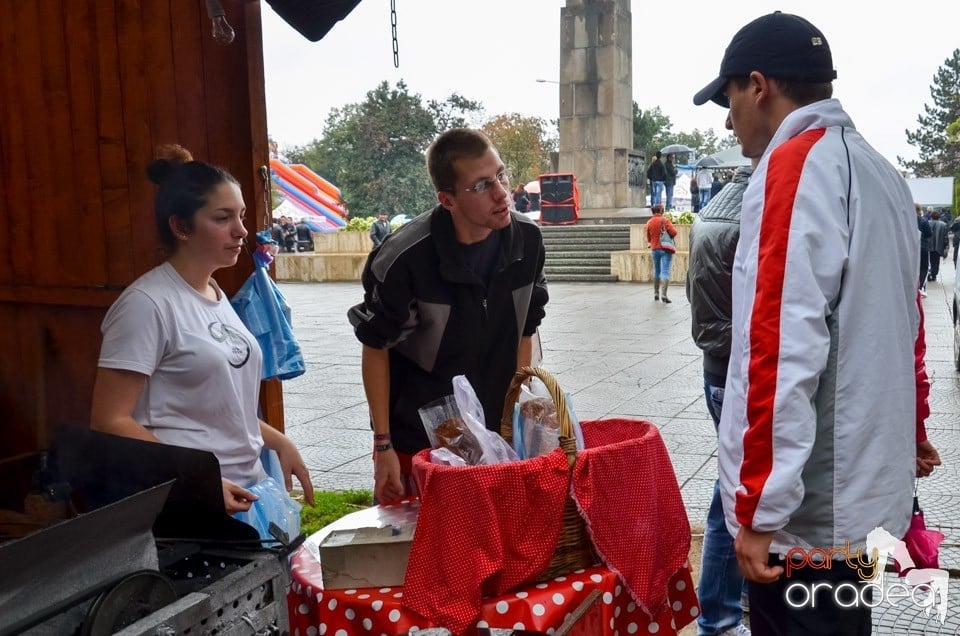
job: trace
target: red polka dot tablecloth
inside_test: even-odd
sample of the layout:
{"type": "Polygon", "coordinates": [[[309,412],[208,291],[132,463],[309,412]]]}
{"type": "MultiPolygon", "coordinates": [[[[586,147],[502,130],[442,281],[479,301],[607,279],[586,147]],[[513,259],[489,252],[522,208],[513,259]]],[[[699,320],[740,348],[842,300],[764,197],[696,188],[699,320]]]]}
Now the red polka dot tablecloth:
{"type": "MultiPolygon", "coordinates": [[[[484,599],[478,622],[466,632],[475,635],[477,628],[492,628],[537,631],[550,635],[595,589],[601,591],[600,600],[578,625],[574,633],[616,636],[639,634],[673,634],[696,618],[699,610],[688,563],[669,580],[668,604],[652,619],[639,608],[614,573],[603,567],[587,568],[498,597],[484,599]]],[[[302,547],[291,558],[291,587],[288,594],[291,633],[297,636],[351,636],[361,634],[389,635],[412,634],[429,627],[437,627],[419,615],[402,607],[403,588],[396,587],[323,590],[321,565],[312,553],[302,547]]]]}

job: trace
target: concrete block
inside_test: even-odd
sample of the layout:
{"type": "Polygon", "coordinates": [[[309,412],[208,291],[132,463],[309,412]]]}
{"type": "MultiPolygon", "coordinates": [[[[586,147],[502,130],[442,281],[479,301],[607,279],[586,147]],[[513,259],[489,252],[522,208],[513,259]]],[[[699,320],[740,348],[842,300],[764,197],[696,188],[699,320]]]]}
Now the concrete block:
{"type": "Polygon", "coordinates": [[[350,253],[369,252],[374,248],[368,232],[348,231],[339,231],[326,233],[313,233],[315,253],[350,253]]]}
{"type": "Polygon", "coordinates": [[[583,15],[575,15],[570,22],[572,27],[572,44],[573,48],[585,48],[590,46],[587,28],[587,16],[583,15]]]}
{"type": "Polygon", "coordinates": [[[561,61],[560,78],[561,84],[586,81],[588,79],[587,74],[587,53],[588,49],[571,49],[565,53],[561,51],[561,61]]]}
{"type": "Polygon", "coordinates": [[[368,253],[283,253],[278,255],[274,262],[277,281],[296,281],[311,282],[334,281],[359,281],[368,253]]]}
{"type": "Polygon", "coordinates": [[[575,85],[575,90],[573,107],[575,116],[595,116],[597,113],[597,82],[582,82],[575,85]]]}
{"type": "Polygon", "coordinates": [[[574,106],[575,84],[571,83],[559,85],[559,113],[561,120],[574,116],[574,106]]]}
{"type": "Polygon", "coordinates": [[[598,86],[596,111],[598,115],[606,116],[611,115],[615,112],[615,88],[613,83],[608,81],[601,81],[598,86]]]}
{"type": "Polygon", "coordinates": [[[621,182],[625,181],[617,172],[615,168],[615,154],[613,150],[604,150],[597,153],[597,158],[596,179],[598,184],[621,182]]]}
{"type": "MultiPolygon", "coordinates": [[[[618,277],[619,281],[636,282],[652,282],[653,278],[652,273],[653,263],[651,251],[631,251],[617,251],[611,253],[611,274],[618,277]]],[[[679,285],[685,284],[689,260],[689,253],[679,251],[673,255],[670,273],[670,282],[679,285]]],[[[683,289],[678,289],[674,293],[683,294],[683,289]]]]}
{"type": "MultiPolygon", "coordinates": [[[[649,242],[647,241],[645,224],[631,224],[630,229],[630,250],[637,251],[649,251],[650,247],[649,242]]],[[[673,224],[677,230],[677,234],[674,239],[678,252],[688,252],[690,245],[690,233],[692,226],[691,224],[673,224]]]]}
{"type": "Polygon", "coordinates": [[[574,151],[574,174],[578,177],[578,182],[581,180],[587,184],[593,184],[596,180],[595,172],[596,158],[596,150],[578,150],[574,151]]]}
{"type": "Polygon", "coordinates": [[[620,57],[617,47],[608,45],[596,48],[597,76],[598,80],[619,80],[621,75],[619,67],[620,57]]]}

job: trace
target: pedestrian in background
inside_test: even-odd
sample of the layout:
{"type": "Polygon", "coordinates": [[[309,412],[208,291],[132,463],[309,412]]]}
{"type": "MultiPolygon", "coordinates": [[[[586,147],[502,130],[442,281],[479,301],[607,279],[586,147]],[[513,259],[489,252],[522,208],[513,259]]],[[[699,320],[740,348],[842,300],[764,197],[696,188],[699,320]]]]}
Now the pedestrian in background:
{"type": "Polygon", "coordinates": [[[674,161],[674,154],[669,154],[664,165],[665,171],[665,181],[666,207],[668,211],[673,209],[673,203],[674,191],[678,174],[678,170],[674,161]]]}
{"type": "MultiPolygon", "coordinates": [[[[730,353],[732,309],[732,282],[734,259],[739,239],[742,199],[754,167],[742,167],[737,170],[732,181],[702,211],[691,229],[686,294],[691,307],[693,341],[703,352],[703,380],[707,409],[718,431],[720,422],[730,353]]],[[[743,609],[741,600],[745,592],[744,579],[739,569],[733,539],[726,528],[718,479],[715,483],[704,532],[698,593],[701,611],[697,618],[700,636],[749,636],[751,631],[742,624],[743,609]]]]}
{"type": "Polygon", "coordinates": [[[651,198],[650,202],[652,207],[661,203],[667,175],[665,167],[661,160],[661,152],[657,151],[646,173],[646,176],[650,184],[651,198]]]}
{"type": "Polygon", "coordinates": [[[923,214],[922,208],[919,203],[915,203],[915,211],[917,218],[917,223],[920,233],[919,282],[919,292],[922,297],[927,297],[926,284],[929,271],[930,261],[930,247],[932,235],[932,229],[928,220],[923,214]]]}
{"type": "Polygon", "coordinates": [[[379,211],[378,218],[373,224],[370,231],[370,237],[373,243],[374,249],[378,248],[382,244],[384,240],[391,232],[391,228],[387,211],[379,211]]]}
{"type": "Polygon", "coordinates": [[[949,229],[952,235],[953,253],[953,262],[955,269],[957,264],[957,256],[958,246],[960,246],[960,215],[950,223],[949,229]]]}
{"type": "Polygon", "coordinates": [[[524,187],[523,184],[518,184],[512,195],[515,210],[520,213],[525,213],[529,210],[530,202],[524,187]]]}
{"type": "Polygon", "coordinates": [[[693,98],[698,105],[710,100],[729,108],[728,125],[741,141],[744,156],[759,161],[743,197],[740,242],[733,267],[731,355],[719,430],[719,470],[723,507],[742,571],[748,582],[751,630],[757,634],[871,634],[871,605],[822,602],[798,606],[787,602],[787,584],[859,588],[861,577],[843,558],[843,550],[865,549],[867,534],[879,526],[895,537],[903,537],[910,523],[916,466],[914,345],[919,327],[915,270],[919,247],[910,211],[911,193],[901,175],[865,141],[832,93],[836,73],[827,39],[819,29],[799,16],[776,12],[758,18],[740,29],[726,49],[718,76],[693,98]],[[827,567],[792,558],[788,565],[782,555],[808,554],[812,546],[834,560],[827,567]],[[892,334],[879,347],[877,334],[892,334]]]}
{"type": "Polygon", "coordinates": [[[648,242],[651,248],[653,265],[654,298],[668,304],[672,302],[668,297],[667,292],[669,283],[671,266],[674,250],[664,247],[661,242],[661,233],[666,231],[671,238],[676,236],[677,231],[671,221],[663,215],[663,204],[654,204],[652,208],[653,217],[645,225],[648,242]]]}
{"type": "Polygon", "coordinates": [[[697,215],[700,211],[700,207],[699,190],[696,177],[691,177],[689,186],[691,195],[692,212],[697,215]]]}
{"type": "Polygon", "coordinates": [[[946,260],[949,243],[948,228],[947,224],[940,220],[941,214],[938,210],[931,213],[930,227],[931,231],[929,260],[930,262],[928,281],[935,281],[938,279],[941,260],[946,260]]]}
{"type": "Polygon", "coordinates": [[[708,168],[699,168],[696,174],[696,178],[699,195],[699,207],[702,211],[709,201],[712,195],[713,171],[708,168]]]}

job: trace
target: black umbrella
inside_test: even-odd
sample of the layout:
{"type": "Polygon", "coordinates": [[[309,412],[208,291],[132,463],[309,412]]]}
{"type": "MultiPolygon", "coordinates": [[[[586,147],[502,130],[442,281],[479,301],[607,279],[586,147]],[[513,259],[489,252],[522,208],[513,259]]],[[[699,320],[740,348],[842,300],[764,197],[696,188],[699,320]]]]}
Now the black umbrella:
{"type": "Polygon", "coordinates": [[[674,154],[687,153],[694,152],[694,149],[682,144],[671,144],[661,149],[661,154],[665,155],[674,154]]]}
{"type": "Polygon", "coordinates": [[[711,168],[716,167],[720,165],[720,161],[713,156],[709,155],[701,158],[695,164],[697,168],[711,168]]]}

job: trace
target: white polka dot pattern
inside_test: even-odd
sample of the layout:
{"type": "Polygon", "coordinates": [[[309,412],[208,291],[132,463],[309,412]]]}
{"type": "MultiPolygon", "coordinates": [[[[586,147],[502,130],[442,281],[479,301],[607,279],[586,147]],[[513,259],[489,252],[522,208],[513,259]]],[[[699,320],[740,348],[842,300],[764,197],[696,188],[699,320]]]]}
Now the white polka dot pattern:
{"type": "MultiPolygon", "coordinates": [[[[557,627],[579,607],[593,590],[600,590],[601,596],[580,621],[589,632],[604,636],[618,636],[622,634],[673,634],[694,620],[699,611],[688,567],[678,570],[666,585],[668,600],[651,619],[615,574],[603,566],[577,570],[548,582],[529,586],[495,598],[484,598],[472,626],[496,629],[522,629],[554,634],[557,627]]],[[[399,587],[323,590],[321,566],[307,549],[300,549],[290,557],[291,583],[287,590],[292,633],[307,636],[349,636],[364,633],[386,636],[418,632],[422,629],[438,626],[412,610],[407,603],[414,593],[399,587]]]]}
{"type": "MultiPolygon", "coordinates": [[[[679,571],[669,585],[671,592],[668,603],[651,619],[627,593],[616,594],[618,587],[625,592],[617,576],[603,567],[593,567],[566,576],[564,581],[554,581],[541,588],[535,585],[498,598],[484,600],[475,626],[497,629],[527,629],[551,634],[595,588],[602,592],[601,597],[582,620],[594,625],[599,636],[618,636],[622,634],[676,634],[678,629],[690,623],[699,613],[688,570],[679,571]]],[[[414,633],[434,625],[404,606],[402,588],[372,588],[316,591],[323,579],[318,564],[315,569],[302,565],[291,574],[301,579],[302,586],[290,586],[288,604],[291,609],[291,632],[308,636],[414,633]],[[312,585],[315,596],[305,597],[304,593],[312,585]]]]}

